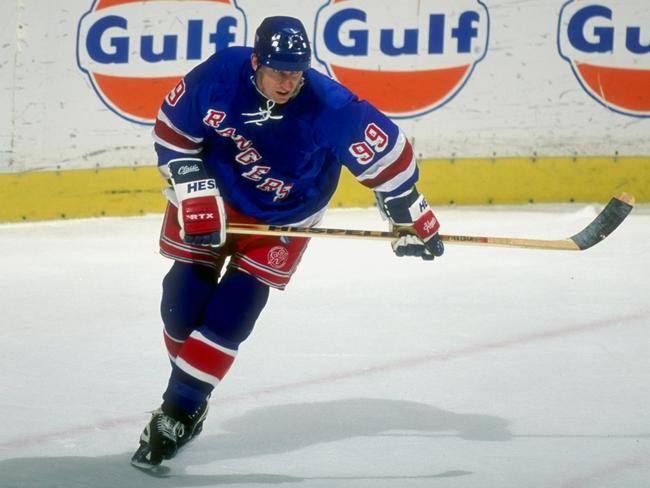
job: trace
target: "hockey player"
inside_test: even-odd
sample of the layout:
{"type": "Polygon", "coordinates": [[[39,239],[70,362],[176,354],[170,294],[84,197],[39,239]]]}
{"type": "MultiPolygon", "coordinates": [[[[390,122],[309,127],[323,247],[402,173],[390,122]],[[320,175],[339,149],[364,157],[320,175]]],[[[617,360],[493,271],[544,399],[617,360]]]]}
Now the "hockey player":
{"type": "Polygon", "coordinates": [[[201,431],[210,395],[232,365],[240,344],[247,338],[266,303],[270,288],[283,289],[293,275],[309,239],[301,238],[226,235],[227,222],[311,226],[318,224],[336,187],[343,164],[359,182],[375,191],[379,207],[393,225],[407,230],[391,244],[395,253],[430,260],[444,251],[438,232],[439,224],[423,196],[414,188],[419,174],[410,143],[402,131],[386,116],[333,80],[310,68],[311,49],[304,25],[294,17],[267,17],[257,29],[253,48],[233,47],[219,51],[185,76],[163,101],[153,131],[160,172],[172,184],[160,239],[161,253],[175,261],[163,281],[161,312],[164,328],[164,338],[172,369],[161,407],[154,411],[140,438],[140,446],[131,460],[136,467],[149,468],[172,456],[201,431]]]}

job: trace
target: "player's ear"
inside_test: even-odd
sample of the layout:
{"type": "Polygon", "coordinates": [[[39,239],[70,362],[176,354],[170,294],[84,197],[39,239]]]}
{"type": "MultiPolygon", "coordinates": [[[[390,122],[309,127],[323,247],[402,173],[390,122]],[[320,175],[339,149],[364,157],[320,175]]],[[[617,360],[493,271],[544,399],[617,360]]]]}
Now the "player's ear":
{"type": "Polygon", "coordinates": [[[251,56],[251,64],[253,71],[257,71],[259,64],[257,56],[254,52],[251,56]]]}

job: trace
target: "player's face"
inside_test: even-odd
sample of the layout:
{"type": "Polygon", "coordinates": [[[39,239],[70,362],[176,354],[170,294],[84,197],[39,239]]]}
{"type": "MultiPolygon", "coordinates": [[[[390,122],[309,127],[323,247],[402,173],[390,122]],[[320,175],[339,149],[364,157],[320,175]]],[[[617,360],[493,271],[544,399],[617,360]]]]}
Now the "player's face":
{"type": "Polygon", "coordinates": [[[286,103],[295,93],[300,86],[303,75],[303,71],[280,71],[264,66],[258,67],[256,57],[252,58],[253,69],[257,69],[256,78],[258,89],[267,97],[279,104],[286,103]]]}

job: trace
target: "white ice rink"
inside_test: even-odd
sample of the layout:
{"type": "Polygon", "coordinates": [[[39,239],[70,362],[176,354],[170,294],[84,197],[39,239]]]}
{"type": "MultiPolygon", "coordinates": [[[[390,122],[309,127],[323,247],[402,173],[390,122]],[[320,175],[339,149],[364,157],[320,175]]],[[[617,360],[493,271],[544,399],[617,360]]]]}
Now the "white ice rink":
{"type": "MultiPolygon", "coordinates": [[[[129,460],[151,409],[158,407],[169,369],[158,314],[161,280],[171,262],[156,254],[160,216],[0,225],[0,487],[178,488],[281,485],[302,487],[645,488],[650,486],[650,208],[639,207],[607,240],[584,252],[546,251],[448,246],[444,257],[432,263],[393,256],[388,243],[314,238],[288,290],[274,293],[252,336],[243,346],[231,372],[215,392],[203,434],[171,461],[166,478],[155,478],[130,467],[129,460]]],[[[560,238],[572,235],[591,221],[602,207],[592,205],[473,208],[444,207],[437,210],[444,233],[560,238]]],[[[374,210],[330,211],[325,224],[338,227],[384,229],[374,210]]]]}

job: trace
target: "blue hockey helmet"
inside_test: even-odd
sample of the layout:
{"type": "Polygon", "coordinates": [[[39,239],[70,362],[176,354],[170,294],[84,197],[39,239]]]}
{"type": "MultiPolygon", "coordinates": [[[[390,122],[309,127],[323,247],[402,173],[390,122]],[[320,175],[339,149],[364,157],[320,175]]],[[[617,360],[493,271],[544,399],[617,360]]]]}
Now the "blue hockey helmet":
{"type": "Polygon", "coordinates": [[[305,28],[299,19],[286,16],[274,16],[265,18],[257,29],[255,37],[254,52],[257,56],[259,64],[281,71],[305,71],[310,67],[311,57],[311,50],[309,40],[305,28]]]}

